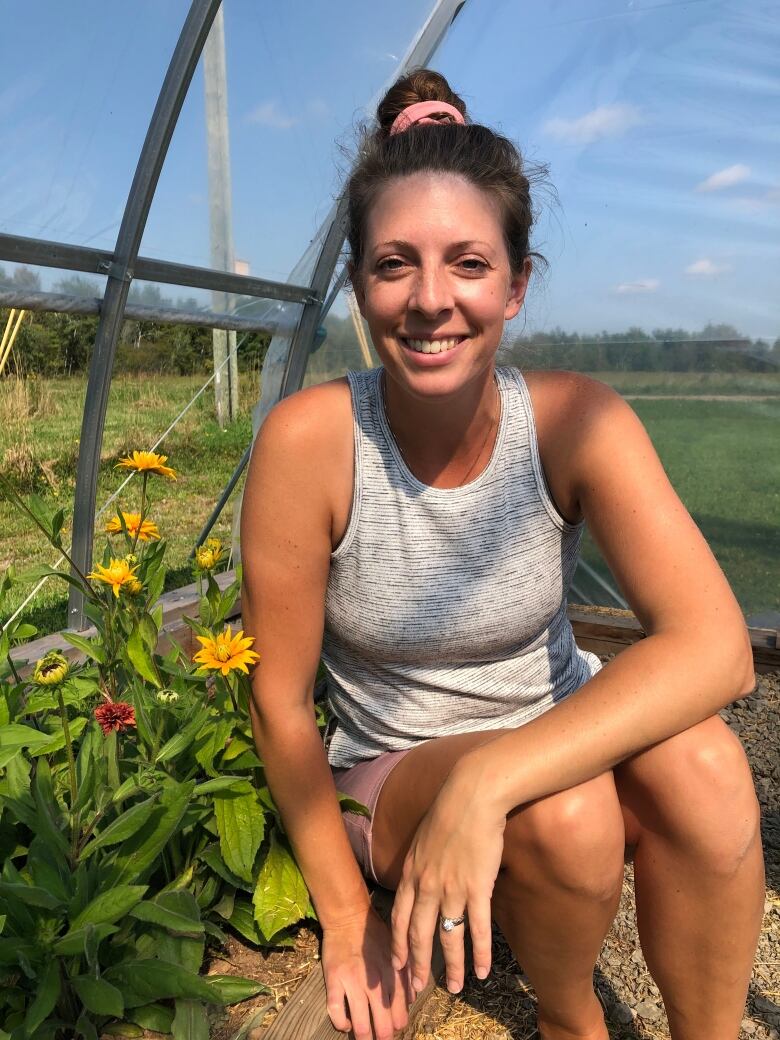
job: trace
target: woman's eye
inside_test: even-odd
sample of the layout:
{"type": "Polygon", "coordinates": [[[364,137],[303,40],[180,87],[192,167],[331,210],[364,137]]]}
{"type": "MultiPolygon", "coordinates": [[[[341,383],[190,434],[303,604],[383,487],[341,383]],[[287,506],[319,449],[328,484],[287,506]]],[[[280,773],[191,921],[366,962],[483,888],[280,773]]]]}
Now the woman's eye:
{"type": "Polygon", "coordinates": [[[487,263],[476,258],[466,258],[460,262],[463,267],[464,265],[466,270],[475,272],[484,270],[488,267],[487,263]]]}
{"type": "Polygon", "coordinates": [[[391,257],[379,262],[377,266],[380,271],[398,271],[403,264],[403,261],[399,258],[395,258],[391,257]]]}

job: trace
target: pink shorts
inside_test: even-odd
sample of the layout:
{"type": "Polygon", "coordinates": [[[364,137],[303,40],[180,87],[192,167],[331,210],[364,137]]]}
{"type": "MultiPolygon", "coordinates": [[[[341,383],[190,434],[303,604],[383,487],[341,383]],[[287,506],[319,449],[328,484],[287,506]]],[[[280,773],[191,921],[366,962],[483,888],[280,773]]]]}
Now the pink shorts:
{"type": "Polygon", "coordinates": [[[373,759],[362,761],[351,767],[332,770],[337,791],[347,795],[366,806],[371,814],[371,818],[350,812],[343,812],[343,819],[352,848],[364,874],[373,881],[379,883],[374,870],[372,855],[372,826],[373,816],[381,790],[385,781],[393,769],[412,748],[404,750],[384,753],[373,759]]]}

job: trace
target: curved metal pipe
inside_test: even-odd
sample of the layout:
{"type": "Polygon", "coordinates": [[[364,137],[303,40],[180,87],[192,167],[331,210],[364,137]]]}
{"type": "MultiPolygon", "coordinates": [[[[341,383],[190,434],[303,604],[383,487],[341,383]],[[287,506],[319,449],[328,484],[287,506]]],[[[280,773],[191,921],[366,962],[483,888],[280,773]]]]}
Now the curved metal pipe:
{"type": "MultiPolygon", "coordinates": [[[[193,0],[167,71],[140,155],[119,232],[101,309],[101,315],[91,362],[82,424],[75,496],[72,557],[84,574],[91,566],[98,470],[108,398],[116,349],[135,262],[151,204],[175,126],[201,53],[221,0],[193,0]]],[[[68,626],[77,629],[84,628],[83,596],[72,588],[68,611],[68,626]]]]}

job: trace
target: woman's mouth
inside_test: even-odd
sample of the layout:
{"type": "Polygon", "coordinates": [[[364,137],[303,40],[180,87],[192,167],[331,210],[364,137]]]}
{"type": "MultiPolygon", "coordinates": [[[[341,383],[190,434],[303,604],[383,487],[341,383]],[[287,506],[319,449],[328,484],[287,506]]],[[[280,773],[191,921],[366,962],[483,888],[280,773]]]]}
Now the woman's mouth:
{"type": "Polygon", "coordinates": [[[429,354],[436,354],[449,352],[469,337],[461,336],[447,338],[427,339],[399,337],[400,340],[405,347],[418,353],[429,354]]]}

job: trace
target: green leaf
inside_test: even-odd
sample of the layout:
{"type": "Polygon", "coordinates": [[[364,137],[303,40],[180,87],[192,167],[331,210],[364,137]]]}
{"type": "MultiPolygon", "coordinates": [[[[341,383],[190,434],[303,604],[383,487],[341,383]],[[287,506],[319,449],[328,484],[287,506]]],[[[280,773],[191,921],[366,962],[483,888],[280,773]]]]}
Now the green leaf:
{"type": "Polygon", "coordinates": [[[200,709],[196,714],[184,727],[163,745],[155,760],[156,764],[173,760],[191,745],[204,725],[207,715],[207,709],[200,709]]]}
{"type": "Polygon", "coordinates": [[[141,1006],[160,999],[179,998],[202,1000],[212,1003],[219,1003],[219,997],[200,977],[175,964],[155,959],[147,959],[124,962],[105,971],[104,977],[118,987],[124,995],[126,1007],[141,1006]]]}
{"type": "Polygon", "coordinates": [[[30,1037],[53,1011],[60,994],[60,968],[58,959],[53,959],[48,963],[40,980],[35,998],[29,1007],[24,1022],[24,1035],[30,1037]]]}
{"type": "Polygon", "coordinates": [[[119,930],[117,926],[104,924],[88,925],[82,928],[72,929],[54,943],[52,948],[55,953],[66,956],[86,955],[87,943],[99,941],[114,934],[119,930]]]}
{"type": "Polygon", "coordinates": [[[25,640],[33,638],[37,634],[38,630],[34,625],[27,623],[19,623],[14,626],[13,635],[13,640],[25,640]]]}
{"type": "Polygon", "coordinates": [[[124,1002],[120,990],[102,978],[95,978],[91,976],[75,976],[70,980],[79,998],[86,1009],[94,1014],[121,1017],[124,1012],[124,1002]]]}
{"type": "Polygon", "coordinates": [[[53,791],[50,768],[46,759],[42,757],[37,763],[34,781],[31,786],[36,808],[36,832],[47,840],[53,851],[58,850],[63,856],[67,857],[70,851],[68,843],[61,829],[65,822],[62,817],[53,791]]]}
{"type": "Polygon", "coordinates": [[[101,664],[105,664],[107,660],[106,650],[102,643],[96,640],[89,639],[71,632],[63,631],[62,635],[71,645],[80,650],[90,658],[101,664]]]}
{"type": "Polygon", "coordinates": [[[223,716],[211,717],[210,724],[198,735],[195,756],[197,761],[209,775],[215,775],[213,764],[215,757],[224,750],[227,741],[232,731],[234,723],[234,718],[223,716]]]}
{"type": "Polygon", "coordinates": [[[209,1040],[209,1030],[208,1019],[203,1004],[194,1000],[180,1000],[175,1000],[175,1014],[172,1024],[172,1033],[174,1040],[209,1040]]]}
{"type": "Polygon", "coordinates": [[[129,1020],[146,1029],[164,1033],[170,1033],[173,1020],[173,1010],[160,1004],[152,1003],[128,1011],[126,1016],[129,1020]]]}
{"type": "Polygon", "coordinates": [[[126,644],[126,651],[128,659],[137,672],[145,679],[158,688],[162,687],[152,655],[143,637],[140,627],[136,624],[126,644]]]}
{"type": "Polygon", "coordinates": [[[218,992],[220,998],[220,1002],[224,1005],[236,1004],[264,992],[272,992],[268,986],[254,980],[238,976],[224,975],[214,975],[204,976],[204,981],[218,992]]]}
{"type": "Polygon", "coordinates": [[[231,871],[249,883],[253,880],[254,862],[264,834],[264,815],[255,790],[247,780],[242,789],[217,792],[214,796],[215,813],[223,859],[231,871]]]}
{"type": "MultiPolygon", "coordinates": [[[[35,758],[45,755],[52,754],[65,747],[65,736],[64,732],[61,728],[60,731],[50,738],[49,743],[29,749],[29,754],[31,758],[35,758]]],[[[69,721],[69,730],[72,741],[79,737],[88,721],[85,717],[81,716],[69,721]]]]}
{"type": "Polygon", "coordinates": [[[236,888],[251,892],[253,887],[251,882],[245,882],[230,870],[225,863],[216,844],[212,844],[203,849],[197,857],[207,864],[216,874],[230,885],[236,888]]]}
{"type": "Polygon", "coordinates": [[[233,790],[240,791],[242,786],[246,784],[246,777],[236,776],[220,776],[201,783],[196,786],[193,792],[194,797],[227,790],[233,790]]]}
{"type": "Polygon", "coordinates": [[[141,885],[118,885],[100,892],[71,922],[71,930],[79,929],[88,924],[112,924],[128,914],[131,909],[140,901],[147,890],[147,886],[141,885]]]}
{"type": "Polygon", "coordinates": [[[15,751],[25,747],[32,747],[46,743],[51,739],[51,735],[18,723],[10,723],[0,727],[0,752],[11,750],[15,751]]]}
{"type": "Polygon", "coordinates": [[[0,882],[0,898],[11,900],[20,900],[27,905],[48,909],[56,909],[63,905],[59,899],[43,888],[33,885],[0,882]]]}
{"type": "Polygon", "coordinates": [[[189,802],[195,785],[194,780],[178,785],[171,780],[163,790],[160,797],[159,805],[152,809],[146,823],[127,839],[115,862],[112,877],[114,883],[128,882],[142,877],[147,870],[155,863],[163,849],[177,829],[189,802]]]}
{"type": "Polygon", "coordinates": [[[98,849],[120,843],[133,835],[148,821],[151,808],[158,800],[160,795],[158,791],[147,799],[131,807],[119,816],[84,848],[80,859],[85,859],[94,853],[98,849]]]}
{"type": "Polygon", "coordinates": [[[355,799],[342,793],[338,793],[338,800],[342,812],[347,812],[371,818],[371,812],[367,807],[355,799]]]}
{"type": "Polygon", "coordinates": [[[178,906],[170,906],[165,897],[178,894],[176,893],[164,893],[155,900],[142,902],[136,905],[131,912],[131,916],[143,921],[155,924],[175,934],[188,935],[202,935],[204,931],[202,922],[180,913],[178,906]]]}
{"type": "Polygon", "coordinates": [[[103,1027],[103,1032],[109,1036],[114,1036],[131,1040],[137,1040],[143,1036],[143,1029],[131,1021],[123,1021],[121,1022],[115,1022],[103,1027]]]}
{"type": "Polygon", "coordinates": [[[306,917],[314,916],[306,884],[300,871],[285,843],[272,831],[270,846],[259,875],[253,898],[255,920],[263,934],[270,939],[278,932],[306,917]]]}

